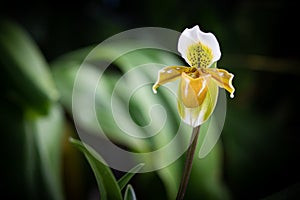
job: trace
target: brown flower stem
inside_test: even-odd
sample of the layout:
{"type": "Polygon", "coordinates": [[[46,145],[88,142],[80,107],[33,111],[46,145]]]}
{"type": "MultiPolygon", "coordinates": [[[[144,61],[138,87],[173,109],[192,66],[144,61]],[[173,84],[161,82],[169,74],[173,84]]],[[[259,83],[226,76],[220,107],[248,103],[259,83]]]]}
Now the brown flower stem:
{"type": "Polygon", "coordinates": [[[200,130],[200,126],[198,126],[193,128],[192,137],[191,135],[190,145],[187,151],[187,155],[181,181],[177,195],[176,200],[183,200],[188,183],[192,167],[192,163],[193,161],[194,155],[196,148],[199,134],[200,130]]]}

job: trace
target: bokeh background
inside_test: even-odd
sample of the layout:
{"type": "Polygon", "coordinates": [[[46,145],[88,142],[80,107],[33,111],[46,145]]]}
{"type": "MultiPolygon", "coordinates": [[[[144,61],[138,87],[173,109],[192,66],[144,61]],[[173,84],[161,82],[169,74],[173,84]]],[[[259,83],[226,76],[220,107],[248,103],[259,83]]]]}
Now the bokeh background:
{"type": "MultiPolygon", "coordinates": [[[[186,198],[191,199],[298,199],[300,195],[300,170],[299,158],[300,154],[299,85],[300,71],[299,48],[299,17],[296,1],[276,0],[205,1],[155,0],[149,1],[107,0],[69,1],[15,1],[1,0],[0,5],[0,20],[9,20],[24,30],[32,39],[47,63],[53,63],[63,55],[98,43],[115,34],[132,28],[153,26],[167,28],[180,31],[197,24],[205,31],[213,32],[221,43],[222,57],[217,65],[235,74],[234,84],[236,91],[234,99],[228,99],[227,117],[218,147],[218,185],[222,185],[222,189],[215,190],[215,180],[208,180],[205,185],[197,174],[201,168],[194,167],[186,198]]],[[[78,137],[74,129],[72,117],[64,100],[54,100],[62,103],[62,108],[55,108],[51,115],[60,115],[53,119],[55,126],[63,128],[57,133],[58,143],[52,147],[54,152],[60,151],[59,163],[41,162],[44,168],[55,166],[60,171],[57,180],[61,185],[61,191],[52,190],[43,179],[43,171],[38,163],[44,158],[40,156],[44,143],[32,144],[27,130],[41,131],[40,140],[47,137],[47,129],[39,129],[39,125],[30,126],[32,112],[24,111],[24,102],[19,100],[36,96],[29,86],[23,89],[18,84],[14,85],[22,74],[18,74],[16,80],[9,69],[4,67],[6,55],[1,46],[2,61],[0,62],[1,72],[1,139],[0,196],[4,199],[22,197],[30,199],[60,199],[59,195],[47,194],[55,191],[61,193],[64,199],[97,199],[98,193],[96,182],[93,174],[82,154],[69,144],[68,137],[78,137]],[[26,148],[29,157],[22,156],[26,148]],[[35,161],[28,163],[28,158],[35,161]]],[[[139,199],[167,199],[166,185],[155,172],[146,174],[137,174],[131,182],[139,199]]],[[[62,73],[60,79],[54,78],[54,83],[60,90],[61,80],[69,78],[62,73]]],[[[55,74],[54,65],[49,64],[49,70],[55,74]]],[[[206,169],[212,173],[215,168],[208,165],[206,169]]],[[[45,107],[40,104],[36,107],[45,107]]]]}

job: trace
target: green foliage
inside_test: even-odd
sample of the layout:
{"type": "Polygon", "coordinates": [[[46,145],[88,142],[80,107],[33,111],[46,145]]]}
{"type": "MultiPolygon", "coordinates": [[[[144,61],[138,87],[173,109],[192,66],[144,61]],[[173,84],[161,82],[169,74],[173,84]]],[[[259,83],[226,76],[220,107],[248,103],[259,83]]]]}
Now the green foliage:
{"type": "Polygon", "coordinates": [[[62,108],[58,105],[53,105],[50,109],[48,116],[37,117],[33,119],[25,117],[25,125],[24,127],[25,131],[26,143],[24,151],[25,161],[26,177],[28,181],[29,190],[34,198],[41,199],[39,198],[62,200],[63,198],[61,169],[62,149],[62,139],[64,122],[62,108]],[[42,185],[40,185],[40,181],[42,181],[42,185]],[[42,188],[39,192],[38,188],[42,188]]]}
{"type": "MultiPolygon", "coordinates": [[[[89,179],[91,174],[70,156],[65,148],[69,142],[61,147],[62,137],[67,138],[64,129],[67,124],[72,133],[72,90],[77,71],[82,62],[94,47],[84,47],[85,45],[96,44],[110,36],[133,27],[157,26],[181,31],[198,23],[205,30],[214,32],[221,44],[222,58],[217,64],[235,74],[236,97],[228,102],[226,122],[219,142],[205,159],[195,159],[190,181],[185,199],[225,199],[229,189],[232,199],[259,199],[269,196],[265,199],[299,199],[299,170],[300,166],[296,160],[299,156],[299,88],[299,47],[296,42],[300,31],[294,28],[298,21],[298,7],[295,1],[223,1],[195,1],[188,3],[177,1],[88,1],[69,4],[65,7],[60,1],[33,2],[21,1],[16,4],[8,0],[0,2],[1,17],[9,17],[21,23],[28,33],[19,26],[8,21],[1,21],[0,26],[0,116],[2,141],[0,148],[2,159],[0,167],[0,199],[60,199],[61,196],[87,199],[91,191],[83,191],[82,198],[75,195],[96,183],[89,179]],[[63,172],[58,173],[67,162],[69,167],[63,172]],[[63,190],[69,192],[73,195],[64,195],[59,192],[63,190]],[[139,7],[137,11],[132,13],[131,7],[139,7]],[[78,187],[70,187],[75,181],[78,187]],[[64,188],[60,189],[64,177],[64,188]],[[73,182],[69,184],[70,176],[73,182]],[[77,51],[69,52],[82,47],[77,51]],[[46,59],[52,62],[47,64],[46,59]]],[[[179,121],[175,103],[168,93],[162,88],[154,98],[166,108],[170,124],[161,133],[162,137],[146,141],[128,140],[116,126],[108,108],[111,93],[120,76],[142,61],[160,62],[164,60],[166,65],[179,63],[178,57],[147,51],[138,51],[128,53],[113,63],[113,70],[106,71],[100,84],[106,89],[97,95],[97,114],[106,134],[111,140],[135,152],[146,152],[163,146],[177,130],[179,121]]],[[[166,193],[171,200],[176,193],[184,159],[183,157],[170,166],[155,172],[139,174],[132,181],[137,195],[143,194],[142,199],[166,199],[166,193]]],[[[130,102],[130,116],[138,125],[146,125],[149,121],[147,102],[142,102],[138,93],[130,102]]],[[[82,82],[82,97],[91,86],[88,81],[101,70],[92,64],[83,72],[86,81],[82,82]]],[[[95,61],[103,61],[122,49],[126,44],[102,48],[95,61]]],[[[80,121],[79,126],[89,133],[96,130],[95,122],[88,119],[80,121]]],[[[118,107],[124,107],[123,99],[126,94],[126,87],[118,93],[118,107]]],[[[156,77],[145,77],[153,82],[156,77]]],[[[186,129],[186,140],[191,131],[186,129]]],[[[202,132],[199,139],[200,144],[203,137],[202,132]]],[[[75,148],[67,146],[76,152],[75,148]]],[[[141,134],[148,134],[142,130],[141,134]]]]}
{"type": "Polygon", "coordinates": [[[136,200],[137,199],[134,191],[131,185],[129,184],[126,189],[124,196],[124,200],[136,200]]]}
{"type": "Polygon", "coordinates": [[[145,164],[140,164],[138,165],[124,175],[118,180],[118,184],[121,190],[125,187],[130,180],[135,174],[136,173],[140,171],[140,170],[144,165],[145,164]]]}
{"type": "Polygon", "coordinates": [[[35,112],[42,114],[47,114],[51,106],[51,102],[58,100],[58,93],[55,87],[48,65],[40,51],[36,45],[24,30],[23,30],[16,24],[11,23],[7,21],[0,21],[0,57],[1,71],[4,75],[5,83],[11,87],[9,92],[13,94],[16,101],[24,107],[32,110],[35,112]]]}
{"type": "Polygon", "coordinates": [[[101,199],[113,199],[120,200],[122,199],[121,192],[121,191],[115,178],[113,174],[109,168],[105,163],[105,162],[100,156],[100,155],[95,152],[87,145],[79,141],[74,139],[70,139],[70,142],[82,152],[83,152],[90,165],[93,170],[95,177],[97,181],[101,199]]]}
{"type": "Polygon", "coordinates": [[[38,48],[26,32],[16,24],[6,21],[0,21],[0,51],[1,79],[4,80],[7,87],[3,88],[0,108],[1,110],[1,124],[6,124],[2,135],[7,142],[1,150],[8,153],[3,160],[10,160],[1,167],[1,171],[8,172],[2,179],[9,187],[0,195],[11,195],[16,198],[33,199],[51,199],[60,200],[64,199],[62,184],[61,168],[62,142],[64,122],[64,115],[61,105],[57,104],[58,92],[55,87],[49,67],[38,48]],[[14,186],[13,181],[20,183],[14,186]],[[10,191],[13,187],[15,191],[10,191]]]}
{"type": "MultiPolygon", "coordinates": [[[[179,122],[178,118],[169,117],[175,120],[166,124],[160,138],[156,138],[153,140],[136,140],[133,138],[124,137],[123,133],[116,124],[110,110],[108,110],[111,96],[115,85],[120,76],[116,75],[113,72],[104,74],[100,83],[106,91],[101,93],[96,93],[97,111],[99,118],[106,121],[100,121],[101,126],[105,132],[111,139],[129,147],[134,151],[143,152],[158,148],[163,145],[168,143],[173,136],[175,132],[179,122]]],[[[122,71],[126,72],[135,66],[150,62],[169,63],[179,62],[176,58],[168,54],[161,55],[162,52],[148,51],[143,50],[129,53],[117,60],[116,62],[122,71]]],[[[65,61],[57,61],[52,65],[56,82],[61,83],[58,87],[61,91],[66,89],[67,85],[71,86],[75,79],[75,74],[74,72],[78,70],[79,66],[78,64],[68,65],[68,61],[62,57],[60,59],[65,61]],[[61,76],[61,74],[65,74],[67,73],[74,76],[61,76]]],[[[172,165],[158,171],[158,173],[164,182],[170,198],[175,197],[178,188],[179,182],[178,174],[181,172],[180,162],[177,162],[172,165]]],[[[94,50],[94,54],[98,61],[107,59],[107,56],[113,57],[116,53],[116,56],[123,49],[130,48],[135,44],[130,43],[120,44],[116,44],[98,49],[94,50]]],[[[141,121],[135,121],[138,123],[143,124],[148,117],[148,111],[145,110],[151,106],[151,102],[145,100],[144,96],[140,94],[134,98],[132,113],[138,113],[142,115],[138,119],[141,121]]],[[[85,70],[80,71],[84,77],[81,82],[82,96],[86,96],[86,91],[93,87],[90,83],[90,79],[94,77],[93,74],[97,74],[97,70],[100,70],[92,66],[85,66],[85,70]]],[[[147,100],[153,98],[158,99],[161,104],[168,108],[168,116],[177,116],[176,103],[176,99],[172,99],[172,96],[166,95],[162,98],[151,94],[151,96],[147,96],[147,100]]],[[[87,119],[85,115],[85,120],[80,122],[81,126],[92,132],[97,125],[91,123],[93,119],[87,119]]],[[[127,106],[121,98],[127,95],[126,88],[118,90],[120,100],[118,103],[117,107],[126,109],[127,106]]],[[[156,73],[150,74],[137,74],[135,78],[137,79],[143,77],[146,81],[153,82],[155,79],[156,73]]],[[[61,94],[71,94],[73,87],[68,87],[68,91],[61,94]]],[[[63,100],[69,98],[69,101],[63,101],[70,103],[71,96],[67,97],[62,96],[63,100]]],[[[66,108],[70,108],[71,104],[65,104],[66,108]]],[[[126,120],[129,116],[124,116],[123,119],[126,120]]],[[[127,125],[129,129],[132,124],[129,123],[127,125]]],[[[74,51],[75,56],[79,54],[74,51]]],[[[71,54],[68,54],[69,59],[71,54]]],[[[149,91],[151,91],[149,85],[149,91]]]]}
{"type": "Polygon", "coordinates": [[[1,178],[5,185],[4,190],[1,191],[1,196],[5,197],[8,195],[13,198],[34,199],[48,199],[63,200],[63,193],[61,171],[61,162],[62,150],[61,145],[63,122],[64,124],[63,114],[60,105],[52,105],[48,115],[33,118],[26,115],[23,111],[9,103],[1,101],[0,109],[1,113],[0,120],[5,126],[2,133],[4,143],[1,146],[1,152],[6,152],[3,158],[6,162],[3,163],[0,168],[2,173],[1,178]],[[13,188],[19,192],[12,191],[13,188]]]}
{"type": "MultiPolygon", "coordinates": [[[[118,42],[95,49],[89,59],[93,62],[83,63],[84,59],[88,56],[93,47],[87,47],[65,54],[48,64],[34,43],[26,33],[17,26],[4,21],[0,27],[4,27],[0,33],[1,53],[1,69],[6,76],[1,75],[11,87],[4,90],[3,111],[10,113],[10,117],[2,116],[2,120],[9,125],[7,131],[14,134],[5,136],[14,144],[14,148],[21,144],[23,151],[18,147],[18,153],[22,153],[19,173],[22,178],[22,184],[29,187],[23,189],[25,196],[34,199],[42,198],[59,200],[64,198],[61,173],[61,162],[63,130],[65,120],[64,111],[72,116],[72,95],[78,70],[84,68],[80,71],[82,78],[80,84],[79,93],[81,97],[86,97],[90,89],[94,87],[91,83],[99,78],[96,74],[103,73],[99,85],[102,90],[97,90],[95,94],[97,121],[84,114],[84,108],[77,108],[82,115],[78,122],[79,126],[89,133],[98,132],[98,122],[108,137],[113,141],[135,152],[145,152],[154,151],[169,143],[174,137],[178,129],[180,121],[177,111],[176,98],[166,90],[160,87],[160,95],[152,94],[150,84],[145,86],[149,92],[136,92],[128,103],[126,99],[128,93],[127,88],[136,83],[128,80],[116,91],[114,90],[123,74],[130,72],[137,66],[152,63],[158,63],[162,65],[175,64],[182,64],[176,55],[169,53],[152,49],[141,49],[130,52],[126,50],[142,45],[135,41],[118,42]],[[148,111],[154,103],[161,104],[165,109],[168,121],[157,136],[142,140],[126,136],[116,123],[110,105],[113,92],[117,92],[115,105],[119,110],[119,114],[126,124],[128,129],[137,130],[132,122],[142,126],[150,122],[148,111]],[[98,67],[97,62],[113,60],[113,66],[105,70],[98,67]],[[121,54],[116,61],[112,59],[121,54]],[[6,103],[11,106],[5,108],[6,103]],[[126,110],[129,106],[129,114],[126,110]],[[13,48],[11,43],[18,49],[13,48]],[[17,133],[21,137],[16,137],[17,133]]],[[[209,199],[221,199],[228,196],[226,188],[222,185],[221,174],[222,149],[219,142],[206,159],[195,159],[190,186],[192,194],[209,199]]],[[[137,166],[117,181],[103,159],[90,148],[78,141],[72,139],[72,143],[84,153],[95,175],[101,198],[106,199],[123,199],[121,190],[127,186],[124,199],[135,199],[134,191],[128,183],[132,178],[143,166],[137,166]]],[[[150,174],[153,177],[155,172],[164,186],[158,193],[167,193],[168,199],[174,199],[177,192],[182,171],[183,159],[179,159],[170,165],[150,174]]],[[[150,66],[132,75],[135,81],[144,81],[152,84],[156,80],[157,69],[150,66]]],[[[149,190],[147,186],[153,184],[145,179],[141,188],[148,198],[156,194],[149,190]]],[[[191,131],[188,126],[183,126],[181,130],[185,133],[180,140],[188,142],[191,131]]],[[[149,158],[140,162],[151,163],[154,167],[162,158],[149,158]]],[[[141,129],[140,134],[145,135],[151,134],[151,129],[141,129]]],[[[174,148],[166,157],[176,155],[178,150],[174,148]]],[[[202,141],[207,128],[202,126],[202,141]]],[[[159,125],[160,121],[153,121],[154,127],[159,125]]]]}
{"type": "Polygon", "coordinates": [[[131,185],[127,184],[136,172],[140,170],[143,165],[139,165],[135,167],[127,173],[117,182],[112,172],[103,159],[100,155],[95,152],[92,148],[76,139],[70,138],[70,142],[84,154],[90,165],[93,170],[95,177],[97,181],[101,199],[123,199],[121,195],[121,190],[127,185],[124,197],[125,200],[130,199],[136,199],[134,191],[131,185]]]}
{"type": "MultiPolygon", "coordinates": [[[[63,125],[64,121],[62,107],[72,114],[72,91],[77,72],[83,61],[93,47],[87,47],[60,57],[51,64],[51,70],[38,48],[26,33],[15,24],[7,22],[1,22],[0,31],[1,55],[1,62],[3,73],[9,76],[4,78],[12,88],[4,91],[5,99],[11,103],[17,105],[23,114],[19,115],[20,126],[20,133],[25,141],[22,164],[26,172],[24,184],[28,186],[29,196],[33,198],[47,197],[49,199],[63,199],[62,182],[60,174],[61,166],[61,145],[63,133],[63,125]],[[60,94],[60,103],[57,102],[58,90],[60,94]]],[[[124,120],[132,118],[136,124],[147,124],[149,120],[147,109],[155,102],[165,106],[169,121],[158,136],[145,140],[138,140],[126,137],[116,124],[112,115],[109,104],[115,86],[122,75],[140,65],[151,63],[167,64],[172,63],[180,63],[177,57],[169,53],[149,49],[127,52],[127,49],[132,49],[133,45],[139,48],[140,44],[133,41],[128,41],[123,43],[118,42],[108,46],[104,46],[95,50],[91,59],[96,62],[114,59],[117,55],[125,54],[113,62],[119,68],[105,72],[100,82],[104,89],[96,93],[97,112],[102,128],[111,139],[137,152],[153,151],[166,145],[174,136],[178,128],[180,120],[177,116],[176,100],[162,89],[161,95],[147,95],[145,100],[145,93],[137,93],[130,101],[129,107],[131,116],[126,116],[126,110],[120,110],[124,120]],[[116,73],[119,69],[122,73],[116,73]]],[[[95,174],[101,197],[106,198],[121,199],[121,189],[125,187],[133,176],[143,166],[138,166],[124,176],[117,182],[109,169],[99,155],[95,155],[88,150],[78,141],[72,140],[74,145],[78,147],[85,155],[95,174]]],[[[182,166],[181,159],[157,172],[163,183],[170,199],[174,198],[177,192],[182,166]]],[[[81,72],[84,78],[81,84],[80,94],[84,97],[92,86],[90,81],[102,70],[89,63],[81,72]]],[[[136,73],[134,79],[146,81],[150,83],[155,81],[156,75],[155,70],[149,68],[145,71],[136,73]]],[[[125,99],[127,94],[126,89],[122,84],[117,97],[117,107],[123,109],[128,108],[125,99]]],[[[79,121],[79,125],[89,132],[96,130],[98,121],[86,118],[79,121]]],[[[134,198],[134,193],[131,187],[127,187],[126,198],[134,198]]],[[[152,132],[144,128],[142,134],[146,135],[152,132]]],[[[160,161],[156,159],[146,161],[154,164],[160,161]]],[[[134,125],[128,122],[128,128],[134,130],[134,125]]],[[[188,127],[184,127],[182,131],[190,132],[188,127]]],[[[188,133],[182,140],[189,140],[188,133]]],[[[171,153],[177,154],[176,150],[171,153]]],[[[128,82],[127,86],[133,83],[128,82]]],[[[213,187],[217,188],[218,183],[213,187]]]]}
{"type": "MultiPolygon", "coordinates": [[[[87,56],[87,52],[83,50],[68,53],[56,60],[51,64],[55,81],[62,96],[61,101],[71,114],[72,96],[73,87],[76,77],[76,73],[80,68],[81,78],[79,92],[80,98],[84,98],[89,95],[89,90],[95,86],[90,83],[95,83],[98,78],[97,74],[103,73],[99,85],[101,92],[97,91],[95,95],[97,117],[99,121],[96,121],[88,115],[78,119],[79,126],[90,133],[98,132],[98,123],[100,123],[101,127],[107,136],[114,141],[136,152],[144,152],[153,151],[162,147],[167,144],[175,135],[178,129],[180,120],[177,113],[176,98],[168,93],[162,88],[159,95],[152,94],[150,84],[147,93],[137,93],[130,99],[129,108],[130,115],[123,109],[127,109],[128,105],[125,100],[131,83],[129,79],[125,84],[118,85],[122,87],[116,91],[114,90],[123,73],[129,72],[137,66],[150,63],[159,63],[167,65],[169,63],[176,63],[181,64],[177,56],[162,51],[147,49],[128,52],[113,62],[116,68],[112,69],[108,68],[105,72],[98,66],[92,64],[113,59],[116,55],[123,54],[126,50],[139,45],[136,41],[122,43],[118,42],[110,44],[109,46],[102,46],[94,49],[91,55],[89,55],[90,62],[82,63],[85,56],[87,56]],[[132,118],[136,124],[146,125],[149,121],[148,110],[153,104],[153,102],[163,105],[166,109],[168,122],[165,125],[158,136],[148,139],[139,140],[132,137],[127,137],[117,125],[113,116],[110,104],[113,92],[117,93],[117,100],[115,106],[119,108],[118,114],[123,116],[122,119],[128,129],[135,130],[134,124],[125,121],[132,118]]],[[[221,150],[219,150],[209,156],[213,159],[195,160],[205,167],[206,173],[199,173],[193,176],[195,179],[204,180],[203,184],[209,184],[214,190],[209,187],[205,188],[198,194],[201,196],[208,196],[215,197],[217,192],[221,196],[227,195],[226,190],[221,184],[221,177],[209,172],[217,172],[221,169],[220,158],[221,150]],[[215,180],[213,183],[210,182],[211,178],[215,180]]],[[[169,199],[174,199],[177,192],[182,171],[182,160],[178,160],[170,165],[157,171],[157,173],[165,186],[169,199]]],[[[146,82],[153,83],[156,78],[157,72],[150,67],[144,71],[140,71],[130,77],[136,81],[141,79],[146,82]]],[[[186,133],[182,139],[184,141],[188,141],[191,130],[188,126],[183,126],[182,131],[186,133]]],[[[150,134],[152,130],[141,129],[139,134],[144,135],[150,134]]],[[[76,107],[78,113],[85,113],[85,107],[76,107]]],[[[154,164],[161,161],[157,158],[142,162],[150,162],[154,164]]],[[[203,133],[206,132],[207,127],[203,127],[203,133]]],[[[177,154],[175,148],[171,153],[177,154]]]]}

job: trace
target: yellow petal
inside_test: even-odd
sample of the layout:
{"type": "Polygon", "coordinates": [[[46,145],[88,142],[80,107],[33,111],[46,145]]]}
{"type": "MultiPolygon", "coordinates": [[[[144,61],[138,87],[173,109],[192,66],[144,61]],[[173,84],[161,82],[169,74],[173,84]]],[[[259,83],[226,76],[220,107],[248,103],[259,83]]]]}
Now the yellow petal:
{"type": "Polygon", "coordinates": [[[203,124],[211,115],[215,107],[217,101],[218,93],[218,86],[216,82],[212,80],[211,76],[208,74],[204,76],[200,76],[199,78],[193,79],[184,73],[183,73],[179,88],[178,104],[178,108],[179,114],[182,120],[186,123],[194,127],[203,124]]]}
{"type": "Polygon", "coordinates": [[[234,97],[234,93],[235,89],[232,84],[232,82],[234,75],[223,69],[211,68],[206,69],[206,72],[209,73],[218,85],[220,87],[225,89],[230,93],[230,97],[232,98],[234,97]]]}
{"type": "Polygon", "coordinates": [[[171,66],[164,68],[158,72],[158,79],[154,85],[153,85],[152,89],[154,93],[157,93],[157,88],[163,84],[164,84],[168,82],[173,81],[180,77],[183,72],[185,72],[187,73],[195,71],[196,69],[194,68],[182,66],[171,66]]]}

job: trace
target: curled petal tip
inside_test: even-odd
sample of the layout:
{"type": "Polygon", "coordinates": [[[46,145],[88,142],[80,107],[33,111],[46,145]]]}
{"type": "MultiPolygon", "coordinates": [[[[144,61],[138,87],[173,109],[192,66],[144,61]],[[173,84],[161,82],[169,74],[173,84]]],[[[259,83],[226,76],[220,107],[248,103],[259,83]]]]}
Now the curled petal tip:
{"type": "Polygon", "coordinates": [[[213,80],[217,83],[219,87],[226,89],[230,94],[230,97],[233,98],[234,98],[234,95],[235,89],[233,86],[232,81],[234,77],[234,74],[230,73],[227,71],[223,69],[214,68],[211,68],[207,69],[208,73],[212,76],[213,80]]]}
{"type": "Polygon", "coordinates": [[[157,91],[155,86],[155,84],[152,88],[153,93],[156,94],[157,94],[157,91]]]}
{"type": "Polygon", "coordinates": [[[234,95],[235,89],[232,84],[232,81],[234,77],[234,74],[230,73],[229,73],[231,77],[229,80],[229,85],[232,90],[232,92],[230,94],[230,98],[234,98],[234,95]]]}

